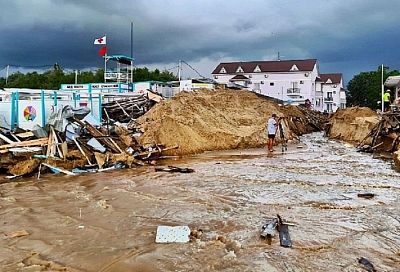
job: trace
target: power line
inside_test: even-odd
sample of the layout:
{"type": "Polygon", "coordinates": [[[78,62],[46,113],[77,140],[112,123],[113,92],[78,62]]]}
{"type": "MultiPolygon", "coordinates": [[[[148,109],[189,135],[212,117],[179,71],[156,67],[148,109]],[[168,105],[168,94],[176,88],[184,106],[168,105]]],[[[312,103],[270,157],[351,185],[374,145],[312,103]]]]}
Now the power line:
{"type": "Polygon", "coordinates": [[[55,64],[38,65],[34,65],[28,66],[22,65],[10,64],[7,66],[18,68],[24,68],[31,69],[38,68],[53,67],[55,64]]]}
{"type": "Polygon", "coordinates": [[[198,72],[198,71],[185,61],[183,60],[180,61],[183,62],[185,64],[195,72],[202,78],[207,78],[205,77],[198,72]]]}

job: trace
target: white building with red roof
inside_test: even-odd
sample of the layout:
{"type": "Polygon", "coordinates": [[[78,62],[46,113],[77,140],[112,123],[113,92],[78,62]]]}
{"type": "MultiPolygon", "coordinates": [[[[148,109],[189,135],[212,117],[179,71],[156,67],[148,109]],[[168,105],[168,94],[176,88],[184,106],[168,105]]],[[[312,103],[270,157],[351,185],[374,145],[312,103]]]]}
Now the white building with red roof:
{"type": "Polygon", "coordinates": [[[341,74],[320,74],[318,61],[315,59],[306,59],[304,60],[257,61],[245,62],[237,62],[221,63],[216,67],[212,73],[214,80],[220,84],[229,84],[234,83],[248,89],[258,93],[284,101],[284,102],[296,105],[305,104],[308,99],[314,109],[320,111],[332,112],[341,107],[345,108],[345,98],[340,95],[344,95],[343,82],[341,74]]]}

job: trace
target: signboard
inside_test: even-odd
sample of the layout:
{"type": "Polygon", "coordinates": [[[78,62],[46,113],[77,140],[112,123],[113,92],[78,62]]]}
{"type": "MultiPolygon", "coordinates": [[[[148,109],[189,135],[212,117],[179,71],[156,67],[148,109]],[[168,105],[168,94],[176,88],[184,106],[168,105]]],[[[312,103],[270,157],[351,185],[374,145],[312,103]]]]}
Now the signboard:
{"type": "Polygon", "coordinates": [[[41,109],[41,102],[39,101],[20,100],[18,103],[18,123],[20,128],[25,129],[31,130],[36,125],[37,125],[41,126],[42,124],[43,115],[40,109],[41,109]]]}
{"type": "MultiPolygon", "coordinates": [[[[103,90],[105,89],[110,90],[110,89],[114,90],[118,90],[120,85],[123,90],[129,89],[129,85],[128,84],[114,83],[91,83],[91,85],[92,90],[103,90]]],[[[62,84],[61,86],[61,90],[81,91],[87,91],[89,90],[89,86],[90,84],[62,84]]]]}

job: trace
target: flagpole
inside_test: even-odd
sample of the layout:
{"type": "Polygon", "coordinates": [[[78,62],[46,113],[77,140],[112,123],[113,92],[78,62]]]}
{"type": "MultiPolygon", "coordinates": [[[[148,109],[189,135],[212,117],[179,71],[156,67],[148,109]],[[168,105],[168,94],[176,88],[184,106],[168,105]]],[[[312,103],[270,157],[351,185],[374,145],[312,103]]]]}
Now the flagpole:
{"type": "Polygon", "coordinates": [[[106,83],[106,79],[107,65],[107,52],[108,54],[107,50],[108,52],[107,47],[107,38],[105,33],[104,37],[106,37],[106,45],[105,43],[106,48],[106,52],[104,56],[103,55],[104,61],[104,83],[106,83]]]}

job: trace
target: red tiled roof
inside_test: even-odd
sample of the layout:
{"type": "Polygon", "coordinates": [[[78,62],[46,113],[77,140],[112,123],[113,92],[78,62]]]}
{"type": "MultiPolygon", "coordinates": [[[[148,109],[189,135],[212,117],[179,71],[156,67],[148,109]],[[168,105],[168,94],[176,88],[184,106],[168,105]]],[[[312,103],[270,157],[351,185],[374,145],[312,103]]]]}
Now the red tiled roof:
{"type": "Polygon", "coordinates": [[[229,80],[248,80],[249,78],[243,75],[235,75],[234,77],[229,80]]]}
{"type": "Polygon", "coordinates": [[[240,62],[220,63],[211,74],[224,74],[219,72],[222,70],[220,69],[225,68],[227,74],[235,74],[239,66],[243,69],[244,73],[254,73],[255,68],[258,66],[262,72],[290,72],[291,69],[295,64],[300,71],[311,71],[313,70],[317,60],[315,59],[309,59],[305,60],[293,60],[271,61],[260,61],[244,62],[240,62]]]}
{"type": "Polygon", "coordinates": [[[340,73],[332,73],[328,74],[320,74],[321,81],[325,83],[330,79],[332,82],[332,84],[339,84],[341,82],[342,78],[342,74],[340,73]]]}

